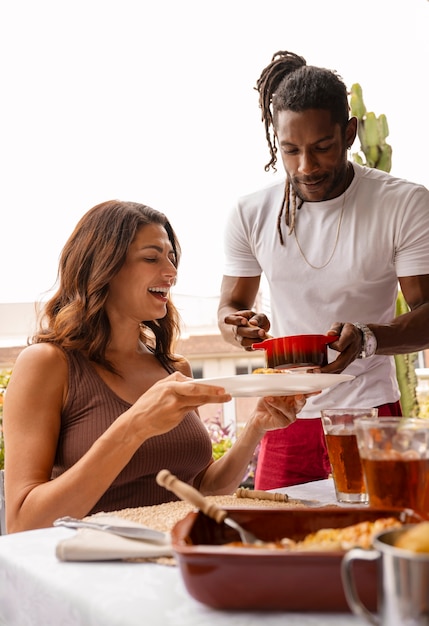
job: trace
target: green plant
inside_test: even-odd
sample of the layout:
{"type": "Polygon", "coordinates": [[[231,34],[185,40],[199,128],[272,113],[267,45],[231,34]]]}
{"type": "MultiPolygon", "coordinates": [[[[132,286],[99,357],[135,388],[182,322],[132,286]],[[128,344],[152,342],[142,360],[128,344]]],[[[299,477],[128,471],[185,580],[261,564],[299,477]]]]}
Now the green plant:
{"type": "MultiPolygon", "coordinates": [[[[236,438],[235,430],[232,424],[223,425],[222,420],[221,413],[219,412],[213,416],[204,420],[205,425],[209,433],[212,445],[213,456],[215,460],[222,457],[232,446],[236,438]]],[[[259,445],[258,445],[249,464],[245,475],[242,480],[242,484],[247,486],[252,485],[258,457],[259,449],[259,445]]]]}
{"type": "MultiPolygon", "coordinates": [[[[368,112],[363,99],[362,89],[359,83],[354,83],[350,91],[350,107],[352,116],[356,116],[358,120],[358,135],[360,143],[360,151],[353,153],[352,156],[355,162],[368,167],[390,172],[392,161],[392,148],[386,141],[389,131],[386,115],[382,114],[377,117],[374,112],[368,112]]],[[[415,364],[417,357],[417,353],[395,355],[396,375],[401,395],[401,404],[404,416],[417,417],[420,413],[419,401],[417,395],[417,378],[415,370],[415,364]]],[[[399,292],[396,304],[396,317],[410,310],[401,292],[399,292]]]]}
{"type": "MultiPolygon", "coordinates": [[[[420,409],[419,400],[417,394],[417,388],[418,382],[415,367],[418,355],[417,352],[403,355],[395,355],[396,372],[401,394],[401,404],[404,416],[412,417],[416,417],[420,416],[420,409]]],[[[399,291],[396,303],[396,315],[399,316],[409,311],[409,308],[402,293],[399,291]]]]}
{"type": "Polygon", "coordinates": [[[205,425],[209,433],[212,444],[213,457],[216,460],[225,454],[231,447],[235,438],[232,423],[225,426],[222,423],[220,411],[213,416],[204,420],[205,425]]]}
{"type": "Polygon", "coordinates": [[[377,118],[374,112],[368,112],[363,99],[362,89],[360,84],[356,83],[352,85],[350,92],[350,102],[351,114],[358,118],[358,135],[360,142],[360,150],[352,155],[355,162],[368,167],[390,172],[392,161],[392,148],[386,141],[389,131],[386,115],[381,113],[377,118]]]}

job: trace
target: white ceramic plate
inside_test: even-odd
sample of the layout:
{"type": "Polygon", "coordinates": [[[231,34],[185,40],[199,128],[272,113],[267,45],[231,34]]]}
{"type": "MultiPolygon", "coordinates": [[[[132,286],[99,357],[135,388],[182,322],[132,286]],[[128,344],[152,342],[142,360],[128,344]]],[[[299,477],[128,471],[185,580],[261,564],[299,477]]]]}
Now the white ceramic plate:
{"type": "Polygon", "coordinates": [[[306,373],[292,373],[272,374],[252,374],[213,378],[197,379],[195,382],[222,386],[230,394],[235,397],[267,396],[272,395],[294,395],[298,393],[309,393],[319,391],[353,379],[354,375],[340,374],[306,373]]]}

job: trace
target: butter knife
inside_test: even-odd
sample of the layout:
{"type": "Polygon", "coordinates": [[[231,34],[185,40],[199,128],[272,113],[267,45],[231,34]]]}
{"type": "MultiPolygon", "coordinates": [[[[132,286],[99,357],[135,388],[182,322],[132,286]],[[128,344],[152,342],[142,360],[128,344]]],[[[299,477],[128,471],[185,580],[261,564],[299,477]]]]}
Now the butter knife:
{"type": "Polygon", "coordinates": [[[153,543],[166,544],[170,542],[170,537],[168,533],[152,529],[136,523],[135,525],[127,523],[122,524],[118,519],[118,524],[85,520],[75,518],[67,516],[56,519],[52,524],[57,527],[60,526],[77,529],[82,528],[88,528],[96,530],[104,531],[128,538],[148,541],[153,543]]]}

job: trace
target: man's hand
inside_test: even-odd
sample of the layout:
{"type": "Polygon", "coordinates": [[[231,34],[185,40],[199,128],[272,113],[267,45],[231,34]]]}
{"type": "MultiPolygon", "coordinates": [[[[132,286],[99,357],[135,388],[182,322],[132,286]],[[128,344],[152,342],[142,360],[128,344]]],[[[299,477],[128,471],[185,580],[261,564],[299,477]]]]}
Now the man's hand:
{"type": "Polygon", "coordinates": [[[362,340],[363,342],[362,332],[352,323],[335,322],[331,327],[327,334],[330,335],[337,335],[339,338],[334,342],[329,344],[329,347],[339,352],[339,356],[332,362],[320,369],[322,373],[342,373],[354,360],[358,358],[362,351],[362,340]]]}
{"type": "Polygon", "coordinates": [[[265,314],[257,314],[250,310],[242,310],[235,313],[227,315],[224,319],[224,323],[232,326],[232,332],[236,342],[248,351],[252,351],[252,344],[262,341],[270,337],[267,333],[270,327],[270,323],[265,314]]]}

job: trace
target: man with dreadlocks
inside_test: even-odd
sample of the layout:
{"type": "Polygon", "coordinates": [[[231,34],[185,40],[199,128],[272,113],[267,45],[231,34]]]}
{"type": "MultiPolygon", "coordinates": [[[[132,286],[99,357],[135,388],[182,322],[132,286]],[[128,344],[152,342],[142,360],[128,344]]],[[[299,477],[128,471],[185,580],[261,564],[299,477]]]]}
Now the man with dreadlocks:
{"type": "Polygon", "coordinates": [[[304,58],[293,53],[280,51],[275,54],[257,82],[260,106],[271,158],[265,169],[275,168],[279,149],[285,172],[285,180],[241,198],[231,213],[226,230],[225,246],[226,260],[219,307],[219,327],[225,340],[251,350],[251,344],[266,338],[270,322],[264,314],[252,310],[259,288],[261,275],[265,274],[270,290],[271,331],[274,336],[327,333],[339,336],[329,350],[329,363],[321,372],[353,374],[355,378],[309,398],[299,420],[287,429],[267,433],[262,441],[255,481],[255,488],[268,489],[326,478],[330,471],[319,411],[324,408],[367,406],[378,407],[380,416],[401,414],[399,391],[393,355],[418,351],[429,347],[429,192],[425,187],[349,161],[347,152],[356,138],[357,119],[349,116],[348,92],[340,76],[334,71],[308,65],[304,58]],[[408,313],[395,318],[398,282],[410,309],[408,313]]]}

